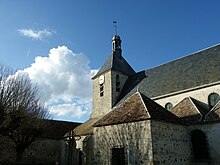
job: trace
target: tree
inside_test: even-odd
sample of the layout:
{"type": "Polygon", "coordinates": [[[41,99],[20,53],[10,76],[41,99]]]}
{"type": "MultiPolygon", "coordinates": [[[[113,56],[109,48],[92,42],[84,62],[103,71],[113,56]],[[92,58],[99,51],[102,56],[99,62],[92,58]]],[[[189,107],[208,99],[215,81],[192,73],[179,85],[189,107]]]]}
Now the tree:
{"type": "Polygon", "coordinates": [[[37,86],[32,83],[30,79],[27,74],[21,73],[16,73],[9,68],[4,66],[0,66],[0,133],[4,136],[8,137],[14,142],[17,155],[16,159],[19,161],[22,159],[22,155],[24,151],[38,136],[42,134],[42,127],[44,120],[50,117],[48,112],[43,105],[40,100],[39,93],[37,86]]]}

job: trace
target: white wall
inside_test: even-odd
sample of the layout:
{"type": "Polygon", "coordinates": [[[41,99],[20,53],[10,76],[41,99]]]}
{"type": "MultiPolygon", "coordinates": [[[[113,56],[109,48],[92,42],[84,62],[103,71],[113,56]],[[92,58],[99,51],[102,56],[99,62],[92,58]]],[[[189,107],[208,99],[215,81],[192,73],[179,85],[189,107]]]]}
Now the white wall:
{"type": "Polygon", "coordinates": [[[220,84],[217,84],[217,85],[206,87],[199,89],[188,91],[187,91],[183,93],[178,94],[178,93],[172,96],[168,96],[163,98],[156,99],[158,98],[152,98],[153,100],[162,106],[165,107],[166,103],[171,102],[173,105],[174,106],[184,99],[184,98],[189,97],[189,96],[194,98],[198,100],[207,104],[208,104],[208,98],[209,94],[213,93],[214,92],[219,94],[220,96],[220,84]]]}

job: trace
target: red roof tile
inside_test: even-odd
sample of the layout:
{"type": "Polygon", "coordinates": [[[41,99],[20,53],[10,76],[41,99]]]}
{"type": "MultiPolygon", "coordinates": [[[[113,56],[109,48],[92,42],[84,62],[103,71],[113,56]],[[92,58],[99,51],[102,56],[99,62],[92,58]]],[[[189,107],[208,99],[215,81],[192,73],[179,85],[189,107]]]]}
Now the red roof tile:
{"type": "Polygon", "coordinates": [[[109,113],[102,118],[96,123],[95,122],[95,126],[100,126],[117,124],[124,123],[153,119],[154,120],[160,120],[170,122],[178,122],[178,118],[174,115],[152,100],[144,95],[138,92],[137,92],[122,103],[119,105],[109,113]]]}
{"type": "Polygon", "coordinates": [[[187,97],[180,102],[174,107],[173,107],[171,112],[183,120],[183,121],[187,123],[185,124],[190,123],[196,123],[202,121],[204,116],[209,112],[209,106],[193,98],[189,97],[187,97]]]}

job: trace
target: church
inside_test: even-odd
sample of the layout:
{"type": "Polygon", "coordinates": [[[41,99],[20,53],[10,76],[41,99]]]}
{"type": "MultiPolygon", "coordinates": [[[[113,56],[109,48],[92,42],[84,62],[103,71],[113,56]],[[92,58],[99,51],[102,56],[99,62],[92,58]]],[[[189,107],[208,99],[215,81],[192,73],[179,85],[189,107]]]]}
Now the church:
{"type": "Polygon", "coordinates": [[[117,32],[112,39],[112,52],[95,76],[92,78],[93,82],[93,110],[89,120],[75,128],[74,132],[76,136],[76,146],[80,153],[81,160],[77,164],[112,165],[122,165],[126,164],[133,165],[156,165],[160,164],[169,165],[173,164],[177,165],[202,164],[220,164],[220,59],[220,44],[205,49],[153,68],[139,72],[135,72],[127,62],[122,54],[121,39],[117,32]]]}

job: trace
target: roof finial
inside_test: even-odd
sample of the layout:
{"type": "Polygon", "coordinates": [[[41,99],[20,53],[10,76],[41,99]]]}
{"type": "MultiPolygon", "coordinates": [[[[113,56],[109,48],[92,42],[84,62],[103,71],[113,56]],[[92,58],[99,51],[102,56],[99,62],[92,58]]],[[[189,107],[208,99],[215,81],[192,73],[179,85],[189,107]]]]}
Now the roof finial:
{"type": "Polygon", "coordinates": [[[117,24],[116,26],[117,22],[118,21],[113,21],[114,26],[115,30],[115,35],[117,35],[117,24]]]}

